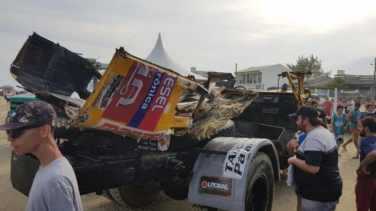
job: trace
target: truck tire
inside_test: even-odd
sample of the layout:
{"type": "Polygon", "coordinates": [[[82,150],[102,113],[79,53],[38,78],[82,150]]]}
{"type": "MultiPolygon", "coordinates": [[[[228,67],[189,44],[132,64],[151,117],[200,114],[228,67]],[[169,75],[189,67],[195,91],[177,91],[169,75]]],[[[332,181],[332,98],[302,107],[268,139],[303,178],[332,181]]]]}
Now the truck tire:
{"type": "Polygon", "coordinates": [[[272,207],[274,192],[275,184],[272,163],[268,155],[262,152],[258,152],[253,159],[251,164],[250,164],[247,182],[246,196],[245,201],[245,210],[250,211],[270,211],[272,207]]]}
{"type": "Polygon", "coordinates": [[[113,199],[119,204],[135,208],[138,208],[146,206],[152,203],[159,194],[160,193],[160,189],[153,180],[140,185],[130,185],[117,188],[109,189],[109,191],[113,199]]]}
{"type": "Polygon", "coordinates": [[[188,196],[189,188],[189,184],[181,183],[173,183],[168,185],[163,188],[163,192],[169,197],[172,199],[177,200],[183,200],[187,198],[188,196]]]}

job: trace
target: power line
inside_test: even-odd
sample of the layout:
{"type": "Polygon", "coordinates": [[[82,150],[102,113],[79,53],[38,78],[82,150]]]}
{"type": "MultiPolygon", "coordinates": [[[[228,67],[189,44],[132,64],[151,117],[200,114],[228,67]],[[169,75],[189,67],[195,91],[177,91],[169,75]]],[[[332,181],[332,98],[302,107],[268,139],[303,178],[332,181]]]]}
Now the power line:
{"type": "Polygon", "coordinates": [[[0,59],[1,63],[6,67],[6,69],[10,68],[0,59]]]}
{"type": "Polygon", "coordinates": [[[9,45],[9,46],[18,52],[19,50],[14,47],[11,45],[9,45]]]}

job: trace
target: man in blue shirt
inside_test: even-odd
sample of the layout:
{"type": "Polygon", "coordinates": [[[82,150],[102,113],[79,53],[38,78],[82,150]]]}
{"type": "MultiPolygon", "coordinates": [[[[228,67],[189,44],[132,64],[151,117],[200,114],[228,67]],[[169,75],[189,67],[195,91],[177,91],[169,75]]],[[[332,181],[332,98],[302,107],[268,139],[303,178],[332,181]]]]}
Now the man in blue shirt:
{"type": "Polygon", "coordinates": [[[357,211],[366,211],[370,210],[372,211],[376,210],[376,120],[370,117],[368,117],[360,121],[358,129],[361,137],[366,137],[362,142],[360,149],[360,165],[357,171],[357,181],[355,189],[356,197],[357,211]]]}

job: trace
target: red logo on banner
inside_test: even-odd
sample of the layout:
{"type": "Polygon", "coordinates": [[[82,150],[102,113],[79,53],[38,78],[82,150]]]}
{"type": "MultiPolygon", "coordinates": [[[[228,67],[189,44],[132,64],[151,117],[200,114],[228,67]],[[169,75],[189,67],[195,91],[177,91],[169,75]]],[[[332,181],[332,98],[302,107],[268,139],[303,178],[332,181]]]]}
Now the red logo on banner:
{"type": "Polygon", "coordinates": [[[139,107],[140,107],[144,97],[146,94],[153,79],[154,74],[157,70],[138,62],[133,62],[133,63],[127,74],[123,79],[114,97],[103,113],[103,117],[117,121],[122,122],[128,123],[132,118],[136,112],[139,107]]]}
{"type": "Polygon", "coordinates": [[[165,74],[160,85],[156,95],[154,98],[152,103],[149,109],[138,128],[145,130],[154,130],[160,118],[163,113],[166,106],[168,102],[176,82],[176,77],[170,76],[172,75],[165,74]]]}
{"type": "Polygon", "coordinates": [[[202,181],[202,183],[201,184],[203,188],[207,188],[207,181],[202,181]]]}

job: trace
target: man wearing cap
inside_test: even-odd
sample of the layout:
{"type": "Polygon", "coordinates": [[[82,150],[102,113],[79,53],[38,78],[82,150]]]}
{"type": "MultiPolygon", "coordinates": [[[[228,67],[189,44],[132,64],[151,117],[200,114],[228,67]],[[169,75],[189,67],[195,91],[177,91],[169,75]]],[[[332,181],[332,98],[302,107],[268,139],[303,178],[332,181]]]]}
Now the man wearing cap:
{"type": "Polygon", "coordinates": [[[82,210],[81,200],[76,178],[73,169],[67,159],[60,152],[54,138],[54,126],[56,125],[57,117],[55,112],[49,104],[38,101],[25,103],[19,106],[10,117],[10,121],[0,126],[0,130],[6,130],[10,144],[17,155],[22,155],[27,153],[31,153],[37,157],[41,163],[33,182],[29,195],[27,210],[35,210],[39,211],[50,210],[82,210]]]}
{"type": "Polygon", "coordinates": [[[342,180],[339,173],[338,164],[338,156],[336,140],[331,132],[321,126],[321,121],[316,110],[312,108],[303,106],[294,114],[291,114],[290,117],[295,119],[298,129],[308,135],[305,140],[298,148],[296,158],[292,157],[288,159],[288,163],[294,165],[294,180],[302,197],[302,210],[309,211],[335,210],[339,199],[342,193],[342,180]]]}

